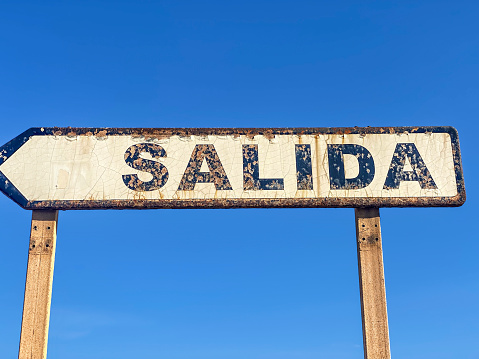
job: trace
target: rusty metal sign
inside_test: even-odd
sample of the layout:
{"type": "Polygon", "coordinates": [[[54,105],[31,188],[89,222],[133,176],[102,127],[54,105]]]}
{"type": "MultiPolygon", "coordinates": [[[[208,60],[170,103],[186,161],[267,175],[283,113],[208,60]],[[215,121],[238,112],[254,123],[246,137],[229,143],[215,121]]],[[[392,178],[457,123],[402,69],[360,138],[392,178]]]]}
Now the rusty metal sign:
{"type": "Polygon", "coordinates": [[[84,128],[31,128],[0,148],[0,190],[25,209],[226,208],[253,207],[393,207],[420,206],[461,206],[465,200],[465,192],[457,131],[451,127],[393,127],[369,128],[294,128],[230,129],[200,128],[196,129],[84,128]]]}

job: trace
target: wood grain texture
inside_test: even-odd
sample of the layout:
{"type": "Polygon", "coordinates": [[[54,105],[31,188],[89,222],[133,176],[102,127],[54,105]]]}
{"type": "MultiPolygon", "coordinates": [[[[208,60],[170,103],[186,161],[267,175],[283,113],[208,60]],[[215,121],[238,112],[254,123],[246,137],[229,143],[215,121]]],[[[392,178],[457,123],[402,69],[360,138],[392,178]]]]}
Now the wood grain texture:
{"type": "Polygon", "coordinates": [[[58,215],[58,211],[39,211],[32,211],[32,219],[27,272],[21,333],[19,353],[19,359],[45,359],[47,352],[47,346],[51,299],[57,228],[58,215]]]}
{"type": "Polygon", "coordinates": [[[364,355],[365,359],[390,359],[390,352],[385,285],[380,224],[379,208],[355,208],[358,262],[361,304],[363,331],[364,355]]]}

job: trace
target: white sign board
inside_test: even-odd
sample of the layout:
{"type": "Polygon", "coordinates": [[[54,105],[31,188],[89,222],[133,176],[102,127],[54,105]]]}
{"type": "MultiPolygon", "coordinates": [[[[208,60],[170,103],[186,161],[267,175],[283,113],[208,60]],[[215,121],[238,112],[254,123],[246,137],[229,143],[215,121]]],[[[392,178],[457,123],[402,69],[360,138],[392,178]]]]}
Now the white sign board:
{"type": "Polygon", "coordinates": [[[465,201],[465,195],[457,131],[451,127],[379,128],[222,129],[138,129],[32,128],[0,148],[0,189],[23,207],[29,209],[172,208],[291,207],[430,206],[459,206],[465,201]]]}

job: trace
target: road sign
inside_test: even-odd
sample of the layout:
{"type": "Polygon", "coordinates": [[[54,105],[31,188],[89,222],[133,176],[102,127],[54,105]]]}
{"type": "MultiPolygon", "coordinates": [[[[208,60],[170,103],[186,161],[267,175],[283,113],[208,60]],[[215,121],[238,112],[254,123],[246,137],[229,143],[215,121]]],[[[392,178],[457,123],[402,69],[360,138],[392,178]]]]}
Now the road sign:
{"type": "Polygon", "coordinates": [[[222,208],[245,207],[355,207],[357,244],[365,359],[390,358],[390,354],[379,213],[379,206],[461,206],[465,200],[465,192],[457,131],[451,127],[395,127],[367,128],[202,129],[31,128],[0,148],[0,190],[24,208],[33,209],[23,316],[19,355],[20,359],[46,359],[58,209],[144,208],[222,208]]]}
{"type": "Polygon", "coordinates": [[[33,209],[157,208],[301,207],[460,206],[465,200],[465,194],[457,131],[451,127],[394,127],[372,128],[362,128],[173,129],[105,128],[31,128],[0,148],[0,190],[24,208],[33,209]]]}

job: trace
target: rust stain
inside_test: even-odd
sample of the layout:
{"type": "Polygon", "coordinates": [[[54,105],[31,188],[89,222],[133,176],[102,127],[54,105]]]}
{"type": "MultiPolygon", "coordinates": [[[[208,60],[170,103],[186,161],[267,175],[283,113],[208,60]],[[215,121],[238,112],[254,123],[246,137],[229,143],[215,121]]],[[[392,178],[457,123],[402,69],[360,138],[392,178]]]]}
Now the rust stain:
{"type": "Polygon", "coordinates": [[[107,136],[107,132],[106,130],[102,130],[97,132],[96,131],[95,136],[99,138],[103,138],[107,136]]]}
{"type": "Polygon", "coordinates": [[[164,200],[160,199],[150,200],[145,199],[145,195],[139,194],[130,200],[105,200],[83,201],[79,200],[65,201],[54,201],[28,202],[24,208],[29,209],[81,210],[88,209],[178,209],[183,208],[196,209],[209,208],[213,209],[228,208],[322,208],[326,207],[335,208],[400,207],[445,207],[443,206],[456,207],[462,205],[461,193],[453,197],[441,198],[426,198],[424,197],[412,198],[294,198],[260,199],[192,199],[184,200],[178,199],[164,200]]]}
{"type": "Polygon", "coordinates": [[[351,127],[338,128],[334,127],[303,128],[92,128],[54,127],[52,128],[45,128],[42,134],[59,136],[63,135],[74,136],[91,136],[93,135],[97,137],[131,135],[133,138],[140,137],[150,140],[155,140],[168,138],[172,136],[179,136],[183,137],[216,135],[221,136],[232,136],[236,138],[242,135],[251,138],[257,135],[261,135],[268,139],[272,139],[276,135],[313,135],[318,133],[325,135],[366,134],[381,134],[379,133],[391,134],[431,132],[435,132],[434,129],[439,127],[351,127]]]}

